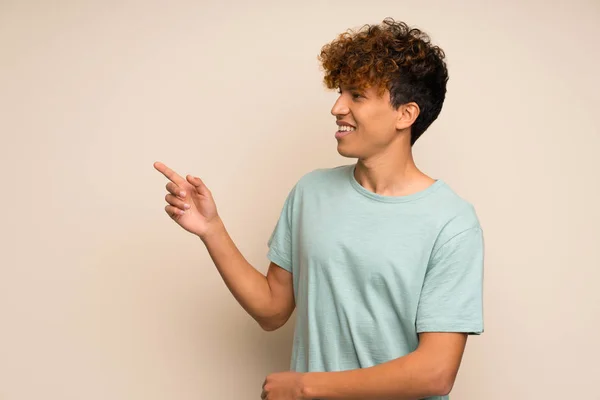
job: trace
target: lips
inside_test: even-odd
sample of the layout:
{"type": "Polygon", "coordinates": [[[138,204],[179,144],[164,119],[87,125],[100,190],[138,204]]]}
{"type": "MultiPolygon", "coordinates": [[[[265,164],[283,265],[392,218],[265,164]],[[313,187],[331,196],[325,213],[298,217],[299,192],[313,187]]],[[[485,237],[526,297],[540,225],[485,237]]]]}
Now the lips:
{"type": "Polygon", "coordinates": [[[354,132],[356,130],[354,129],[350,130],[347,131],[345,129],[344,131],[340,130],[336,131],[335,135],[336,139],[339,139],[344,137],[354,132]]]}

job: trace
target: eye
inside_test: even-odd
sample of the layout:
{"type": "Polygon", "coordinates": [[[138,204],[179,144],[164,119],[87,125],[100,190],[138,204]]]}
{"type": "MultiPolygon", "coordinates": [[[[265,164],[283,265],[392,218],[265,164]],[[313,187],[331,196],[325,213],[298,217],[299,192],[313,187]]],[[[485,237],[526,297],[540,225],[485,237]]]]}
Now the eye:
{"type": "MultiPolygon", "coordinates": [[[[357,98],[364,97],[361,93],[354,91],[350,93],[352,94],[351,95],[354,100],[359,99],[357,98]]],[[[342,89],[340,88],[338,88],[337,92],[338,94],[342,94],[342,89]]]]}

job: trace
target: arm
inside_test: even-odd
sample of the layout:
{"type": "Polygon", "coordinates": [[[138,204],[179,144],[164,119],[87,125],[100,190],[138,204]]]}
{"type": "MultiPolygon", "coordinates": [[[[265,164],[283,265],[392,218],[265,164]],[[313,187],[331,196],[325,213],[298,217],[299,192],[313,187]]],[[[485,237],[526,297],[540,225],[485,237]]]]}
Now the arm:
{"type": "Polygon", "coordinates": [[[238,302],[259,324],[265,331],[272,331],[282,326],[289,318],[295,307],[292,279],[292,274],[271,261],[266,277],[249,263],[243,256],[229,235],[220,219],[210,234],[205,235],[202,239],[217,269],[228,288],[238,302]]]}
{"type": "Polygon", "coordinates": [[[452,389],[460,364],[466,343],[467,335],[463,333],[450,333],[428,332],[419,335],[419,346],[415,351],[405,356],[380,364],[371,367],[337,372],[314,372],[306,373],[303,379],[303,394],[305,398],[322,400],[336,399],[355,400],[359,399],[398,400],[414,400],[432,396],[440,396],[447,395],[452,389]]]}
{"type": "Polygon", "coordinates": [[[162,163],[156,162],[153,166],[168,179],[165,211],[174,221],[187,231],[196,235],[204,242],[212,259],[230,291],[243,308],[266,330],[274,330],[285,323],[295,307],[293,295],[292,274],[272,263],[267,277],[250,265],[240,252],[229,235],[219,215],[212,193],[200,178],[189,175],[184,178],[162,163]]]}

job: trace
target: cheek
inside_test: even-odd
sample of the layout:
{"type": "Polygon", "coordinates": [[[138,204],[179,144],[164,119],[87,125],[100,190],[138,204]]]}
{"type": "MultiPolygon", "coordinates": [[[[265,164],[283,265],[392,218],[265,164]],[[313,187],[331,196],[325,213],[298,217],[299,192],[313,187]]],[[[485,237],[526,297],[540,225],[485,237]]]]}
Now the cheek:
{"type": "Polygon", "coordinates": [[[360,127],[362,132],[360,132],[366,136],[373,138],[376,142],[387,142],[396,136],[396,132],[395,121],[390,120],[389,116],[376,116],[367,123],[360,127]]]}
{"type": "Polygon", "coordinates": [[[391,131],[395,131],[396,119],[397,117],[394,112],[392,112],[385,107],[382,107],[374,112],[370,113],[367,119],[371,126],[379,131],[383,131],[387,132],[391,131]]]}
{"type": "Polygon", "coordinates": [[[378,145],[385,145],[387,144],[396,137],[396,114],[390,111],[387,104],[367,109],[362,109],[360,113],[356,113],[355,116],[358,127],[358,136],[365,140],[378,145]]]}

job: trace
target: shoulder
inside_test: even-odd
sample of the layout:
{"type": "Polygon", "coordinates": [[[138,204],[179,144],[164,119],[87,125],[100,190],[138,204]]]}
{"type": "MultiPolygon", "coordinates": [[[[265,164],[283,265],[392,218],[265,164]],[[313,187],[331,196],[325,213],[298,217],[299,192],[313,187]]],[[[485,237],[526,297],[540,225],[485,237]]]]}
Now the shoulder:
{"type": "Polygon", "coordinates": [[[290,207],[294,204],[301,204],[324,195],[329,190],[335,190],[337,185],[342,184],[349,171],[350,166],[344,165],[331,168],[317,168],[303,174],[295,182],[289,191],[284,206],[290,207]]]}
{"type": "Polygon", "coordinates": [[[481,223],[474,204],[461,196],[456,192],[445,182],[430,200],[432,204],[428,204],[434,212],[438,233],[434,249],[435,250],[462,233],[472,232],[480,235],[482,231],[481,223]]]}
{"type": "Polygon", "coordinates": [[[338,183],[347,181],[352,165],[341,165],[336,167],[324,168],[317,168],[310,171],[301,176],[294,187],[302,191],[317,189],[324,186],[329,187],[338,183]]]}

